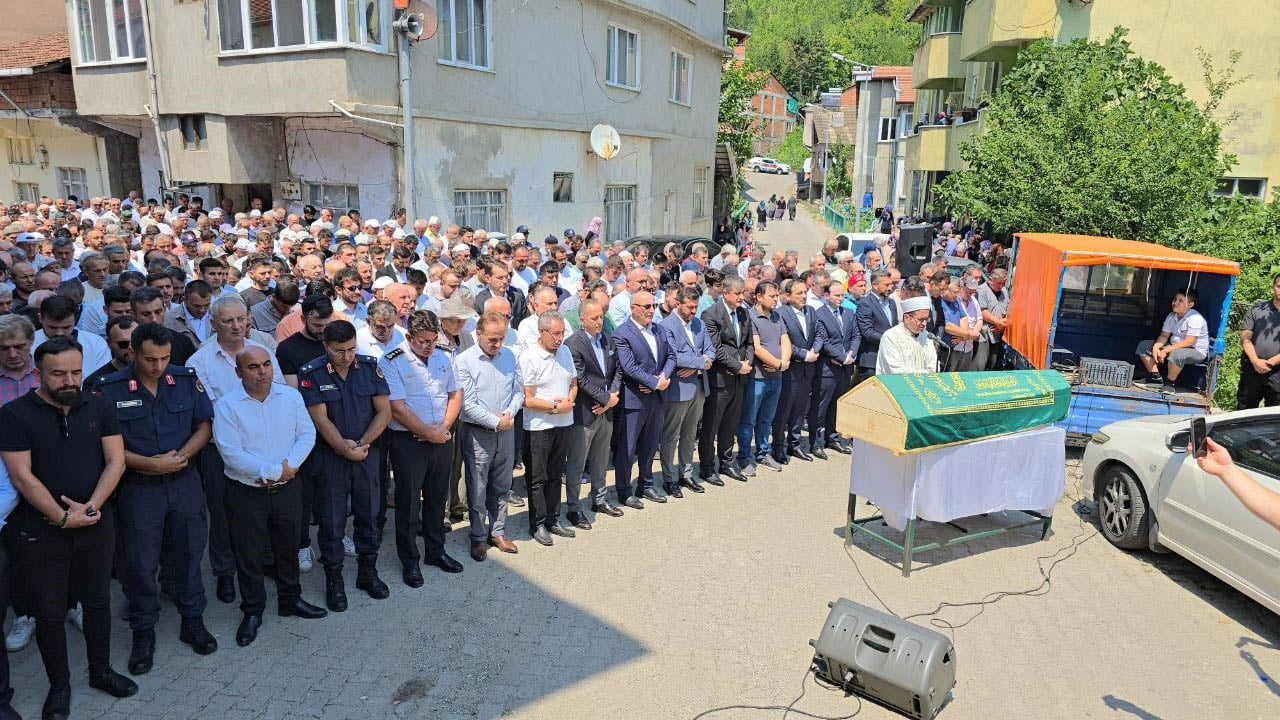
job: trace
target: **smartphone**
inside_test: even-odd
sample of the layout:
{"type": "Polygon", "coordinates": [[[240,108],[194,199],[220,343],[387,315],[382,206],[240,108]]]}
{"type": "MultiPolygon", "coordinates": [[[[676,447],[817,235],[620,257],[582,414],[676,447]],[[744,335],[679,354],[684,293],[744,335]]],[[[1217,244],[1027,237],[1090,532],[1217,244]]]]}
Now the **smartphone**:
{"type": "Polygon", "coordinates": [[[1207,436],[1206,423],[1203,415],[1192,419],[1190,427],[1190,441],[1193,457],[1199,458],[1207,456],[1207,436]]]}

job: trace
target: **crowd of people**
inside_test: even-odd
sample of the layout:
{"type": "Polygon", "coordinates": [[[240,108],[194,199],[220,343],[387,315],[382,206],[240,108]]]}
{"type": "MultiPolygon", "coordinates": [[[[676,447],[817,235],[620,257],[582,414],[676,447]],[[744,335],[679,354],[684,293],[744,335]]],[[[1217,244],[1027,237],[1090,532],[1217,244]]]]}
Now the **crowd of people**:
{"type": "MultiPolygon", "coordinates": [[[[862,248],[843,249],[832,239],[814,256],[759,247],[745,223],[723,223],[723,246],[606,242],[601,219],[539,239],[523,224],[510,236],[400,213],[385,221],[308,206],[299,214],[255,200],[243,209],[182,195],[158,201],[129,198],[48,198],[0,210],[0,427],[0,622],[10,605],[16,616],[5,643],[15,652],[35,638],[50,682],[44,717],[67,717],[72,699],[65,629],[69,621],[85,635],[90,686],[123,698],[138,691],[135,682],[111,667],[111,579],[119,580],[133,637],[126,669],[135,677],[152,670],[162,598],[182,617],[178,640],[202,655],[217,651],[217,641],[204,625],[206,555],[218,601],[241,603],[237,645],[254,643],[268,602],[264,577],[275,580],[278,615],[314,619],[347,609],[345,558],[356,558],[355,587],[375,600],[393,593],[376,566],[388,520],[405,588],[424,586],[423,565],[447,574],[466,570],[445,548],[446,532],[467,532],[470,561],[484,563],[489,552],[519,553],[524,540],[550,548],[618,518],[795,463],[823,462],[851,450],[835,426],[837,397],[874,374],[998,368],[1009,295],[1003,251],[972,229],[941,228],[936,257],[905,279],[895,266],[890,233],[862,248]],[[299,577],[319,563],[326,577],[323,606],[304,600],[299,577]],[[952,277],[945,261],[959,249],[991,260],[952,277]],[[528,535],[510,532],[508,512],[527,505],[528,535]]],[[[0,662],[0,720],[13,716],[6,663],[0,662]]],[[[793,202],[775,201],[775,217],[793,202]]]]}

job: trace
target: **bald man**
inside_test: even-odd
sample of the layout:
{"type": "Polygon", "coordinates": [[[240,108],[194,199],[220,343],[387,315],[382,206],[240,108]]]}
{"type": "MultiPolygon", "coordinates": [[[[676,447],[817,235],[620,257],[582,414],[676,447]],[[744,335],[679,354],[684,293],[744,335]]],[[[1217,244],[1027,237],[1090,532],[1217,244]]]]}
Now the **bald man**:
{"type": "Polygon", "coordinates": [[[382,298],[390,302],[396,309],[401,327],[407,327],[407,317],[414,309],[417,293],[413,287],[406,283],[392,283],[384,288],[382,292],[382,298]]]}

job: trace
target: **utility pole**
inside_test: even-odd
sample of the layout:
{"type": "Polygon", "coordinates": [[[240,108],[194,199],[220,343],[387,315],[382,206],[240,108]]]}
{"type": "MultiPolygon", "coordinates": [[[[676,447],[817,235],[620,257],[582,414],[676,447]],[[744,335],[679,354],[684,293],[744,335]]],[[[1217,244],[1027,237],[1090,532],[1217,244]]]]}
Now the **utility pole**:
{"type": "Polygon", "coordinates": [[[396,6],[401,8],[399,17],[394,21],[393,27],[397,34],[398,67],[399,73],[399,91],[402,113],[402,145],[404,181],[404,196],[402,200],[406,211],[407,222],[412,223],[417,216],[416,209],[416,181],[413,164],[414,152],[414,135],[410,43],[416,40],[423,30],[423,20],[421,16],[407,11],[407,3],[396,2],[396,6]]]}

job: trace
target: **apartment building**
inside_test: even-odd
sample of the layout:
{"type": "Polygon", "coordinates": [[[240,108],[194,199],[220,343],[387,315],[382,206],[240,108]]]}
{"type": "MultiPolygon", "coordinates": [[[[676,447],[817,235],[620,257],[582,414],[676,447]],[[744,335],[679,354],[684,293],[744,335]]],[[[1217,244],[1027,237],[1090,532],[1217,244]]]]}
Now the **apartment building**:
{"type": "Polygon", "coordinates": [[[1192,0],[955,0],[923,0],[910,11],[907,19],[921,24],[921,41],[913,58],[912,77],[917,93],[914,124],[905,142],[905,170],[908,176],[907,213],[922,214],[932,198],[932,187],[953,171],[966,169],[957,149],[981,130],[985,99],[991,97],[1023,46],[1045,36],[1064,43],[1079,38],[1104,39],[1119,25],[1129,29],[1128,38],[1135,53],[1164,67],[1175,81],[1184,84],[1191,99],[1202,100],[1207,94],[1195,49],[1204,48],[1223,65],[1232,49],[1243,51],[1237,70],[1250,78],[1230,92],[1221,110],[1237,118],[1224,132],[1224,151],[1237,155],[1237,166],[1220,183],[1219,192],[1267,198],[1280,179],[1280,95],[1276,91],[1276,79],[1280,72],[1280,55],[1273,50],[1274,38],[1280,30],[1280,6],[1273,3],[1243,2],[1208,3],[1192,0]]]}
{"type": "MultiPolygon", "coordinates": [[[[768,73],[763,87],[751,98],[748,113],[755,121],[752,148],[752,155],[765,156],[773,154],[781,144],[786,135],[796,128],[799,103],[772,73],[768,73]]],[[[727,36],[734,41],[732,62],[739,64],[745,61],[746,45],[751,33],[728,27],[727,36]]]]}
{"type": "Polygon", "coordinates": [[[900,209],[905,200],[905,159],[904,142],[912,125],[916,94],[912,81],[912,68],[904,66],[876,66],[871,69],[870,77],[858,83],[857,107],[852,179],[852,197],[866,207],[882,207],[889,203],[900,209]]]}
{"type": "Polygon", "coordinates": [[[606,237],[621,239],[644,233],[710,233],[720,69],[726,57],[723,4],[714,0],[589,0],[570,4],[500,2],[495,0],[434,0],[436,26],[434,37],[410,44],[413,156],[408,169],[402,166],[397,46],[392,0],[199,0],[164,2],[66,0],[79,110],[138,139],[145,194],[179,186],[215,202],[226,196],[242,207],[253,196],[294,209],[306,204],[361,210],[365,217],[383,218],[408,203],[401,195],[406,171],[414,174],[416,212],[507,234],[522,223],[542,234],[582,227],[592,216],[604,216],[606,237]],[[590,152],[589,131],[602,122],[620,133],[620,152],[608,161],[590,152]]]}
{"type": "MultiPolygon", "coordinates": [[[[48,28],[44,23],[18,40],[0,47],[0,201],[38,202],[41,196],[60,197],[71,195],[83,198],[138,186],[136,141],[131,148],[128,138],[78,116],[70,66],[70,51],[66,31],[31,33],[48,28]]],[[[23,33],[6,33],[11,38],[23,33]]]]}

